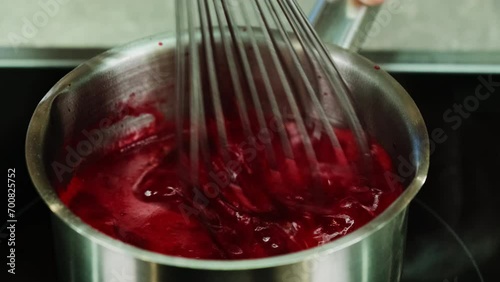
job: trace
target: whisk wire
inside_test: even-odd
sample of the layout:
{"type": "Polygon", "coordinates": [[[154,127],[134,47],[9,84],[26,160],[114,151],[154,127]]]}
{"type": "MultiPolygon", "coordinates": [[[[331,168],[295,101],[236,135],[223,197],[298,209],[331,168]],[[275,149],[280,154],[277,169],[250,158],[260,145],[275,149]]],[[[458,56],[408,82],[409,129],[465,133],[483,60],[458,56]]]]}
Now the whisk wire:
{"type": "MultiPolygon", "coordinates": [[[[175,1],[176,17],[176,93],[175,97],[177,105],[175,114],[176,124],[176,141],[178,145],[183,144],[184,116],[185,93],[186,69],[186,60],[184,59],[186,42],[184,17],[184,2],[180,1],[175,1]]],[[[178,150],[181,163],[186,163],[183,150],[178,150]]]]}
{"type": "Polygon", "coordinates": [[[233,52],[233,42],[228,39],[227,32],[224,26],[228,26],[224,23],[225,15],[223,9],[221,0],[215,0],[214,4],[216,16],[219,26],[219,30],[224,50],[229,68],[230,76],[237,102],[238,111],[243,128],[244,136],[252,143],[254,143],[253,135],[251,129],[246,103],[243,94],[243,90],[239,75],[234,53],[233,52]]]}
{"type": "Polygon", "coordinates": [[[261,75],[266,95],[271,107],[272,114],[274,119],[278,125],[278,132],[285,157],[293,159],[293,154],[292,149],[290,143],[283,126],[284,125],[283,118],[278,105],[273,89],[268,71],[264,63],[262,55],[255,36],[253,28],[250,23],[250,20],[248,16],[249,12],[245,4],[248,2],[243,2],[241,6],[242,8],[242,17],[245,23],[246,29],[249,35],[250,43],[256,59],[257,63],[258,69],[261,75]]]}
{"type": "MultiPolygon", "coordinates": [[[[231,9],[227,4],[227,0],[221,0],[228,23],[230,33],[236,44],[237,50],[242,66],[244,74],[254,106],[258,123],[261,130],[267,129],[266,121],[254,78],[245,47],[241,35],[241,28],[237,25],[233,15],[235,12],[235,6],[231,9]]],[[[276,167],[276,158],[272,146],[269,142],[264,143],[266,155],[272,167],[276,167]]],[[[244,6],[244,1],[239,4],[244,6]]]]}
{"type": "MultiPolygon", "coordinates": [[[[267,5],[273,13],[275,21],[277,22],[279,27],[278,29],[282,36],[285,40],[285,44],[291,55],[294,64],[294,68],[297,70],[304,85],[309,98],[308,101],[312,102],[314,111],[318,112],[320,122],[323,128],[330,140],[332,148],[339,148],[335,151],[337,154],[337,158],[345,160],[346,156],[341,147],[337,137],[330,122],[327,117],[323,107],[320,102],[310,80],[307,76],[306,72],[301,65],[297,48],[294,48],[290,37],[290,33],[286,32],[284,24],[276,7],[274,6],[276,2],[270,1],[266,1],[267,5]]],[[[304,42],[301,32],[294,23],[293,18],[285,11],[286,7],[283,7],[284,3],[282,1],[278,1],[290,25],[294,32],[294,39],[297,39],[302,48],[299,50],[303,51],[310,64],[314,65],[311,59],[309,49],[304,42]]]]}
{"type": "Polygon", "coordinates": [[[198,0],[199,11],[200,15],[202,39],[205,52],[205,56],[207,65],[207,73],[209,82],[209,86],[214,110],[215,119],[221,150],[219,150],[225,162],[229,162],[229,157],[225,149],[228,145],[227,133],[224,124],[225,121],[219,88],[218,79],[216,73],[214,48],[212,47],[213,41],[213,28],[208,1],[204,0],[198,0]]]}
{"type": "MultiPolygon", "coordinates": [[[[328,91],[341,111],[334,115],[341,115],[345,123],[353,132],[364,160],[363,167],[369,170],[371,157],[366,137],[352,101],[349,90],[327,49],[315,32],[295,0],[176,0],[177,70],[177,81],[176,96],[179,105],[176,111],[178,144],[182,144],[184,127],[188,125],[190,137],[188,153],[191,181],[198,185],[200,154],[208,167],[212,166],[210,155],[213,140],[209,141],[206,113],[206,107],[212,106],[219,145],[216,150],[222,154],[224,161],[229,162],[229,144],[233,136],[226,124],[226,117],[238,116],[245,140],[256,148],[255,125],[261,130],[268,130],[267,119],[270,113],[277,128],[284,158],[295,159],[299,153],[292,145],[300,145],[311,175],[317,175],[320,166],[314,143],[325,135],[335,157],[343,163],[347,163],[346,155],[335,132],[332,119],[328,115],[318,90],[328,91]],[[202,94],[204,82],[208,82],[207,97],[202,94]],[[318,82],[318,74],[325,79],[326,86],[318,82]],[[189,52],[189,66],[185,61],[186,47],[189,52]],[[220,71],[229,73],[229,79],[220,76],[220,71]],[[276,92],[284,100],[280,105],[276,92]],[[229,90],[225,88],[225,80],[229,81],[229,90]],[[232,92],[233,96],[225,97],[227,91],[232,92]],[[271,80],[271,75],[276,75],[276,81],[271,80]],[[269,61],[264,61],[264,55],[269,57],[269,61]],[[225,106],[233,107],[237,109],[226,109],[225,106]]],[[[277,147],[272,143],[265,143],[265,155],[272,168],[277,169],[277,147]]]]}
{"type": "Polygon", "coordinates": [[[295,19],[299,22],[298,26],[302,28],[303,32],[301,33],[308,37],[312,45],[313,50],[317,50],[318,60],[323,71],[327,74],[325,77],[328,81],[331,88],[336,96],[341,108],[344,112],[348,124],[353,133],[364,160],[360,170],[369,171],[371,167],[371,155],[369,149],[367,138],[352,102],[350,99],[349,90],[329,52],[325,45],[321,40],[308,21],[306,16],[302,11],[295,0],[284,0],[279,2],[284,4],[285,9],[284,10],[292,13],[295,19]]]}
{"type": "Polygon", "coordinates": [[[190,82],[190,97],[191,99],[190,104],[191,108],[190,115],[190,162],[193,182],[197,185],[198,179],[200,144],[201,135],[204,131],[205,125],[203,121],[203,99],[201,91],[201,78],[199,70],[200,62],[199,58],[198,43],[194,39],[196,38],[194,21],[195,15],[192,7],[196,5],[195,0],[186,0],[187,8],[187,13],[188,31],[190,39],[189,42],[190,66],[190,73],[191,77],[190,82]]]}
{"type": "Polygon", "coordinates": [[[306,154],[307,160],[312,173],[317,172],[318,164],[316,155],[312,145],[312,143],[308,133],[298,105],[293,94],[294,92],[288,80],[283,66],[276,51],[280,48],[272,38],[272,32],[269,21],[265,16],[265,11],[260,2],[261,1],[251,1],[258,14],[262,15],[261,19],[264,26],[264,35],[266,38],[267,46],[271,55],[274,64],[283,87],[289,105],[301,136],[306,154]]]}

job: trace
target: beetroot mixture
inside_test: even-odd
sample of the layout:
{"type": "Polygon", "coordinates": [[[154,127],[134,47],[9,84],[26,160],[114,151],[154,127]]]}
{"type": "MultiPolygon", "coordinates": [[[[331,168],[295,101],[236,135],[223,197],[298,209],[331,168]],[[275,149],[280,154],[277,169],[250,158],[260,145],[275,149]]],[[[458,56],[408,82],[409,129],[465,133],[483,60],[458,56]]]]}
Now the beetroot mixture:
{"type": "MultiPolygon", "coordinates": [[[[356,172],[361,161],[353,135],[349,130],[334,129],[345,154],[345,159],[332,148],[326,135],[309,133],[319,162],[318,170],[314,174],[310,171],[296,123],[287,120],[283,129],[288,135],[294,156],[293,160],[285,156],[277,131],[264,135],[254,130],[255,138],[249,140],[243,132],[241,123],[235,115],[226,115],[225,125],[229,142],[226,156],[220,149],[215,119],[207,118],[210,162],[200,164],[197,184],[190,176],[185,154],[191,137],[187,130],[182,136],[183,145],[178,148],[173,127],[161,120],[160,115],[155,114],[156,120],[153,126],[147,128],[147,137],[131,140],[118,140],[116,145],[92,154],[75,169],[69,182],[58,189],[59,197],[75,214],[92,227],[112,237],[140,248],[168,255],[202,259],[244,259],[268,257],[300,251],[330,242],[361,227],[386,209],[402,193],[402,186],[387,183],[383,173],[394,170],[387,152],[374,140],[370,140],[373,167],[369,173],[356,172]],[[276,153],[271,163],[264,144],[269,144],[276,153]]],[[[255,120],[251,119],[254,129],[260,128],[255,120]]]]}

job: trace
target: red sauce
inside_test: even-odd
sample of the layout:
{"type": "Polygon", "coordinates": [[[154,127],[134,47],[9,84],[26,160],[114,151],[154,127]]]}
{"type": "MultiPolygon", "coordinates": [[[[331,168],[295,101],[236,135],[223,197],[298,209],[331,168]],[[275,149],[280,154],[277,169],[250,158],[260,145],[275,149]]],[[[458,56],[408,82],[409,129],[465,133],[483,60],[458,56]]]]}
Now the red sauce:
{"type": "MultiPolygon", "coordinates": [[[[400,195],[402,187],[388,184],[383,173],[394,169],[386,151],[372,139],[370,144],[373,157],[373,168],[369,175],[358,173],[355,168],[362,162],[350,130],[335,129],[346,158],[342,158],[331,146],[327,137],[310,134],[319,163],[317,174],[311,174],[296,123],[287,120],[285,128],[292,146],[294,159],[285,157],[279,136],[275,131],[269,143],[276,153],[275,164],[268,159],[265,147],[266,138],[248,140],[243,133],[241,123],[229,116],[225,122],[229,141],[230,162],[223,158],[217,142],[217,129],[213,119],[207,121],[210,144],[210,167],[204,164],[199,166],[199,186],[194,183],[179,160],[180,152],[170,126],[157,120],[155,130],[149,129],[149,138],[128,145],[97,153],[76,168],[69,183],[59,190],[60,199],[81,219],[96,229],[112,237],[140,248],[168,255],[204,259],[243,259],[267,257],[295,252],[328,243],[357,229],[378,215],[400,195]]],[[[185,132],[182,148],[189,148],[190,135],[185,132]]]]}

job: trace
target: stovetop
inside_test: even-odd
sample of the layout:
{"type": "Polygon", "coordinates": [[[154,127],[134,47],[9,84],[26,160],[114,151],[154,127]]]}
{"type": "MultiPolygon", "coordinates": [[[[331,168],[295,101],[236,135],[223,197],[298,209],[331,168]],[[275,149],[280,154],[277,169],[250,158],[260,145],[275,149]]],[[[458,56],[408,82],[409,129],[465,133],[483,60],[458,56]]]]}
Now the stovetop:
{"type": "MultiPolygon", "coordinates": [[[[447,137],[446,141],[435,144],[431,157],[431,165],[428,180],[410,207],[407,242],[402,282],[453,282],[498,281],[500,274],[500,179],[498,173],[500,162],[500,136],[494,132],[500,128],[500,87],[482,87],[493,92],[487,100],[481,101],[477,110],[472,111],[456,112],[455,104],[471,103],[481,80],[478,75],[392,74],[410,93],[422,112],[430,133],[437,129],[442,129],[447,137]]],[[[69,69],[0,69],[0,81],[3,86],[2,120],[4,131],[3,146],[4,172],[11,168],[16,168],[16,276],[7,273],[6,260],[8,253],[5,210],[0,217],[0,231],[2,267],[1,281],[56,281],[56,268],[48,209],[38,196],[30,181],[26,168],[24,156],[24,141],[28,123],[37,104],[43,96],[69,69]]],[[[483,80],[500,81],[500,76],[485,76],[483,80]]],[[[7,202],[7,186],[2,193],[4,208],[7,202]]]]}

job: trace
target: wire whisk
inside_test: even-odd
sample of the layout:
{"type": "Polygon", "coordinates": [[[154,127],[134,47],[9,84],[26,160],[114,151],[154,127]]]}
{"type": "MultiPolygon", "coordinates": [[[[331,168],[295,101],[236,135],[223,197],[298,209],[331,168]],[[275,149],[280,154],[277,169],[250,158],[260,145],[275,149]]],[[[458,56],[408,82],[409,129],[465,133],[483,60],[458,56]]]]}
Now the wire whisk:
{"type": "Polygon", "coordinates": [[[348,128],[355,137],[362,161],[350,169],[367,172],[370,168],[370,148],[348,89],[327,48],[320,39],[295,0],[176,0],[177,75],[176,84],[178,144],[185,147],[182,158],[187,165],[188,177],[194,186],[199,185],[203,174],[200,167],[207,167],[209,171],[218,165],[211,156],[215,153],[220,154],[225,164],[238,157],[228,149],[235,141],[244,142],[251,147],[262,146],[262,154],[257,154],[273,170],[280,172],[280,163],[287,159],[300,163],[297,168],[313,176],[320,173],[319,168],[325,156],[319,155],[314,145],[317,140],[326,140],[333,158],[349,163],[336,132],[337,127],[348,128]],[[278,137],[273,141],[257,144],[260,136],[268,136],[273,134],[278,137]],[[189,141],[186,136],[185,131],[189,132],[189,141]]]}

